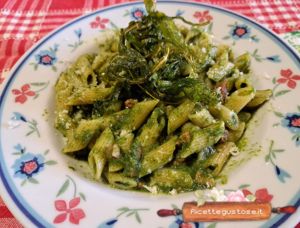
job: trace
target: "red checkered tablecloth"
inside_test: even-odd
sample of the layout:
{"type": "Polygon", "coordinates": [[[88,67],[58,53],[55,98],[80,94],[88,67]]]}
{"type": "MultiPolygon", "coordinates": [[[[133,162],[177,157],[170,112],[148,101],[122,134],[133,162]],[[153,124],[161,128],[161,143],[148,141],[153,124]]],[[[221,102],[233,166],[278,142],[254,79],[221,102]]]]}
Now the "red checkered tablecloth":
{"type": "MultiPolygon", "coordinates": [[[[73,0],[71,1],[63,0],[0,0],[0,85],[4,83],[7,79],[4,72],[9,71],[16,62],[26,51],[29,48],[40,39],[56,28],[74,18],[103,7],[116,4],[131,1],[129,0],[73,0]]],[[[208,3],[221,6],[247,16],[255,20],[268,27],[277,33],[282,34],[293,31],[300,30],[300,0],[202,0],[193,0],[199,2],[208,3]]],[[[13,227],[22,227],[18,221],[13,216],[0,198],[0,228],[13,227]]]]}

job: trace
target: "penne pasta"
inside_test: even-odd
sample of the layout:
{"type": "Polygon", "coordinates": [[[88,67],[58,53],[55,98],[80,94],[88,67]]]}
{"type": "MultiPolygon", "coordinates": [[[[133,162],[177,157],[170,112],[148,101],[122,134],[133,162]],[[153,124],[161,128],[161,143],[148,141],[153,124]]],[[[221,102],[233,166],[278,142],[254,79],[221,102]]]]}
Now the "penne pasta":
{"type": "Polygon", "coordinates": [[[232,93],[227,99],[225,103],[225,106],[236,113],[238,113],[255,97],[255,93],[256,93],[253,87],[244,87],[246,88],[241,88],[232,93]]]}
{"type": "Polygon", "coordinates": [[[95,180],[119,189],[169,193],[186,192],[215,186],[224,174],[223,169],[232,156],[238,156],[239,150],[236,145],[241,145],[250,120],[256,110],[273,95],[270,89],[256,90],[252,84],[251,55],[247,53],[236,56],[231,46],[215,42],[206,23],[200,24],[188,21],[180,16],[171,17],[157,11],[155,1],[145,0],[147,12],[140,20],[133,21],[125,28],[119,29],[99,45],[99,50],[94,50],[96,54],[83,54],[61,73],[55,85],[55,115],[54,126],[66,140],[62,152],[75,158],[85,160],[95,180]],[[177,26],[174,19],[180,20],[188,26],[177,26]]]}
{"type": "Polygon", "coordinates": [[[108,159],[112,157],[111,153],[113,148],[114,138],[112,131],[108,128],[106,128],[101,134],[98,139],[97,139],[95,144],[92,148],[89,154],[88,159],[88,163],[94,174],[94,178],[97,180],[100,180],[102,173],[108,159]]]}

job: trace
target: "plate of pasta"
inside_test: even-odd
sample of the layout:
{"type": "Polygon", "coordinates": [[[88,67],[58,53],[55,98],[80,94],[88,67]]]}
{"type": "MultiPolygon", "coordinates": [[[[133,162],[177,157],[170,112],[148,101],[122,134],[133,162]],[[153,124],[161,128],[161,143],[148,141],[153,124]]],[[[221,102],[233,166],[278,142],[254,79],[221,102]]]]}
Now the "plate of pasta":
{"type": "MultiPolygon", "coordinates": [[[[56,30],[32,47],[14,67],[1,95],[0,172],[1,176],[0,193],[11,210],[24,226],[51,227],[68,227],[72,226],[93,227],[231,227],[233,223],[212,222],[185,222],[179,212],[184,202],[197,201],[242,201],[271,203],[274,208],[290,205],[296,208],[300,205],[299,172],[298,168],[300,139],[300,108],[297,98],[300,88],[300,58],[294,50],[272,32],[244,16],[210,5],[181,1],[147,1],[122,4],[99,10],[78,18],[56,30]],[[170,209],[167,218],[160,209],[170,209]]],[[[294,225],[298,222],[299,212],[292,214],[273,214],[268,220],[234,223],[244,227],[294,225]]]]}

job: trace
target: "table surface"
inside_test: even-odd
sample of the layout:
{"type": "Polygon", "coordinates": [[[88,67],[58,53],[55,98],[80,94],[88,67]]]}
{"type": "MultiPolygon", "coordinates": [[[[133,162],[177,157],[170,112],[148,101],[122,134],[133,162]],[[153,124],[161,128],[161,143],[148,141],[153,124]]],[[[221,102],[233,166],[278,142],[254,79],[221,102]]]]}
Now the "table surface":
{"type": "MultiPolygon", "coordinates": [[[[130,0],[74,0],[70,1],[54,0],[0,0],[0,93],[8,78],[8,73],[11,68],[16,62],[33,44],[53,30],[75,18],[101,8],[112,5],[132,1],[130,0]]],[[[201,0],[193,0],[199,2],[217,5],[239,13],[249,17],[268,27],[282,37],[300,53],[300,0],[201,0]]],[[[0,196],[0,228],[5,227],[22,227],[5,205],[0,196]]],[[[300,228],[300,221],[296,227],[300,228]]]]}

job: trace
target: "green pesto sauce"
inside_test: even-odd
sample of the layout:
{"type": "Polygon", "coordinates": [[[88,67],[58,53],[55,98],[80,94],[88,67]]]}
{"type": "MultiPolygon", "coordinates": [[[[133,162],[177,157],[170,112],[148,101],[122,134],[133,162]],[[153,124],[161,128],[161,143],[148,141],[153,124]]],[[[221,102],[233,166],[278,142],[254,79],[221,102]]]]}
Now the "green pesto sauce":
{"type": "Polygon", "coordinates": [[[269,111],[267,107],[263,106],[262,108],[257,111],[248,123],[246,127],[246,131],[240,140],[238,141],[237,146],[240,152],[237,156],[232,156],[227,163],[224,168],[222,172],[222,175],[218,178],[218,182],[222,184],[226,184],[231,172],[241,166],[244,165],[254,157],[256,157],[262,154],[263,153],[263,149],[262,148],[260,139],[254,140],[253,139],[254,135],[258,132],[261,127],[259,127],[260,123],[265,120],[262,119],[266,116],[265,114],[269,111]]]}
{"type": "MultiPolygon", "coordinates": [[[[193,35],[187,43],[186,38],[176,26],[172,19],[155,10],[154,1],[145,1],[148,14],[140,20],[132,22],[118,34],[120,41],[114,42],[117,53],[108,52],[110,57],[104,61],[108,64],[97,63],[97,70],[93,66],[95,56],[86,55],[80,58],[73,67],[66,72],[82,82],[89,89],[104,84],[107,88],[115,84],[117,88],[108,98],[99,96],[90,100],[84,105],[80,106],[82,113],[89,113],[92,109],[92,114],[80,116],[80,118],[103,118],[103,128],[108,127],[117,135],[124,130],[131,132],[137,137],[141,126],[145,119],[138,118],[143,113],[151,114],[144,110],[147,106],[125,110],[125,114],[115,115],[111,114],[123,109],[123,102],[133,98],[140,101],[151,98],[160,101],[165,105],[169,104],[180,105],[186,98],[204,107],[213,107],[222,101],[222,96],[215,84],[234,72],[237,68],[247,72],[249,62],[245,62],[249,56],[244,56],[234,67],[232,53],[219,47],[214,47],[209,35],[200,39],[193,35]],[[196,50],[201,50],[206,50],[198,56],[196,50]],[[89,104],[96,99],[100,99],[99,103],[89,104]],[[106,121],[105,115],[110,115],[106,121]]],[[[148,191],[140,186],[143,182],[159,188],[159,192],[167,193],[175,188],[178,192],[195,190],[200,188],[201,174],[196,184],[193,177],[203,168],[203,176],[210,178],[212,168],[205,168],[204,164],[195,162],[196,155],[200,146],[196,141],[192,146],[192,153],[181,159],[175,160],[180,149],[187,149],[189,141],[180,146],[176,144],[176,151],[163,156],[158,154],[151,156],[145,169],[146,174],[138,179],[142,159],[148,155],[147,151],[143,151],[140,144],[134,143],[128,147],[128,152],[121,154],[120,164],[112,164],[112,168],[118,172],[124,165],[124,175],[134,182],[138,180],[139,186],[129,191],[148,191]],[[193,166],[190,170],[165,173],[159,173],[161,166],[171,170],[176,162],[184,162],[185,167],[193,166]],[[153,164],[160,164],[162,164],[152,168],[153,164]],[[145,175],[153,171],[150,177],[145,175]],[[156,180],[152,179],[156,176],[156,180]]],[[[261,153],[261,147],[251,141],[251,134],[244,135],[238,144],[240,155],[231,157],[218,179],[222,183],[226,183],[229,172],[261,153]]],[[[184,110],[174,109],[167,119],[171,119],[173,111],[177,121],[181,116],[180,124],[170,131],[165,129],[157,143],[159,145],[173,134],[178,134],[181,126],[188,121],[188,113],[186,106],[184,110]]],[[[198,130],[204,135],[203,140],[208,146],[214,146],[224,134],[224,125],[219,125],[198,130]]],[[[91,170],[86,162],[70,159],[69,168],[77,171],[89,179],[94,179],[91,170]]],[[[64,134],[68,128],[67,125],[75,124],[74,118],[68,112],[62,119],[58,119],[56,127],[64,134]]],[[[75,100],[82,101],[87,94],[86,90],[74,83],[74,92],[69,101],[75,100]]],[[[74,136],[81,144],[89,144],[95,135],[88,131],[74,136]]],[[[221,119],[226,119],[228,127],[232,129],[238,124],[238,119],[228,115],[221,119]]],[[[120,139],[119,144],[125,144],[129,141],[125,137],[120,139]]],[[[206,34],[202,28],[197,28],[199,34],[206,34]]],[[[256,126],[259,122],[254,119],[251,124],[256,126]]],[[[158,122],[150,122],[148,127],[151,127],[158,122]]],[[[248,126],[246,131],[250,132],[254,129],[248,126]]],[[[147,148],[150,154],[152,147],[147,148]]],[[[102,175],[104,182],[107,176],[102,175]]],[[[92,94],[99,90],[91,90],[92,94]]],[[[72,107],[75,114],[76,108],[72,107]]],[[[192,133],[192,139],[196,134],[192,133]]],[[[156,148],[156,142],[152,145],[156,148]]],[[[100,57],[105,52],[101,52],[100,57]]]]}

